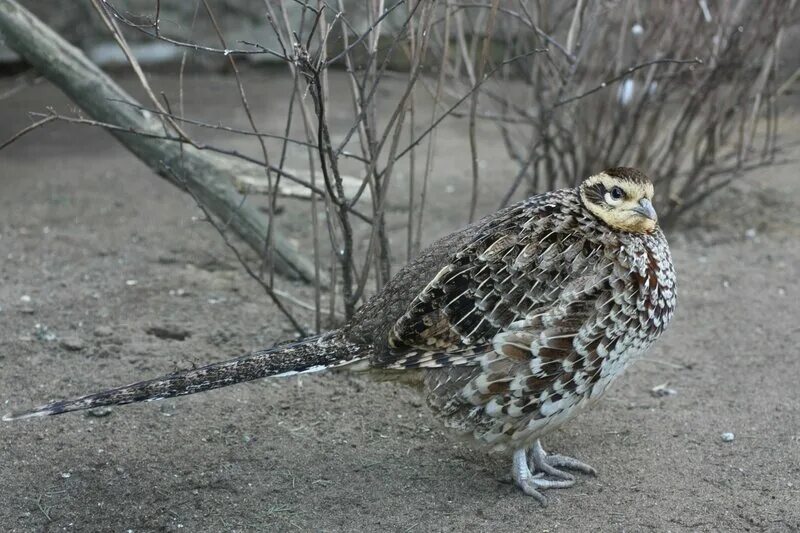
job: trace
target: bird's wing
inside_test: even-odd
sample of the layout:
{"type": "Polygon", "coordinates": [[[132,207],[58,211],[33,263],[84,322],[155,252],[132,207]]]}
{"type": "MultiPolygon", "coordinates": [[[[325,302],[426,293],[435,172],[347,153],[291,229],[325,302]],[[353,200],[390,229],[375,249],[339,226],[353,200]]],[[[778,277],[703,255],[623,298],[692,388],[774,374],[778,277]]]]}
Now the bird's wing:
{"type": "MultiPolygon", "coordinates": [[[[390,331],[388,340],[389,354],[379,365],[389,369],[429,368],[480,364],[480,358],[496,349],[496,338],[513,324],[530,317],[547,313],[561,299],[565,289],[579,279],[589,276],[596,278],[601,248],[575,231],[580,214],[556,201],[539,201],[531,204],[522,204],[482,232],[455,254],[412,302],[390,331]]],[[[576,325],[583,319],[574,314],[564,320],[572,320],[576,325]]]]}
{"type": "Polygon", "coordinates": [[[544,418],[555,411],[567,407],[562,404],[582,397],[600,378],[602,360],[623,347],[617,345],[628,333],[627,318],[620,311],[626,303],[615,300],[611,279],[598,272],[578,279],[569,284],[557,301],[545,309],[530,313],[523,319],[515,322],[494,336],[491,350],[477,359],[482,368],[475,378],[463,388],[462,397],[468,404],[484,406],[485,413],[501,422],[510,418],[528,416],[544,418]]]}

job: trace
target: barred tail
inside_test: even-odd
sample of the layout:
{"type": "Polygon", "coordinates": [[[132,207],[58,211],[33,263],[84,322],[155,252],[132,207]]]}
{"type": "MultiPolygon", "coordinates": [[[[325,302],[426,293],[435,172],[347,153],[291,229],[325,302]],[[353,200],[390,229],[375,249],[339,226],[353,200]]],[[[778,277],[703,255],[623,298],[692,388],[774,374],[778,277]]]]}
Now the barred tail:
{"type": "Polygon", "coordinates": [[[58,401],[29,410],[9,414],[3,417],[4,422],[34,417],[40,417],[105,406],[126,404],[192,394],[270,376],[285,376],[322,370],[360,360],[368,355],[368,351],[362,346],[349,342],[337,331],[294,343],[281,345],[271,349],[253,352],[243,357],[171,374],[160,378],[136,383],[70,400],[58,401]]]}

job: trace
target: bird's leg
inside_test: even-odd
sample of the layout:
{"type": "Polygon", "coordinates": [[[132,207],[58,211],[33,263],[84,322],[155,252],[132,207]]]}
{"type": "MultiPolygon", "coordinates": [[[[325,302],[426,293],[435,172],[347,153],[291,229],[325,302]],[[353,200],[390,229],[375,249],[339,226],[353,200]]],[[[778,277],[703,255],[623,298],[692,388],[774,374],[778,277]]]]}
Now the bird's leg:
{"type": "Polygon", "coordinates": [[[528,450],[523,448],[516,451],[513,456],[512,477],[519,488],[528,495],[533,497],[543,505],[547,505],[547,500],[540,491],[545,489],[562,488],[567,488],[574,485],[575,479],[573,475],[558,468],[574,470],[593,475],[597,474],[595,469],[588,465],[573,458],[556,454],[548,455],[544,450],[539,440],[528,450]]]}
{"type": "Polygon", "coordinates": [[[574,458],[558,454],[550,454],[549,456],[542,446],[538,438],[529,451],[530,463],[534,472],[541,473],[560,479],[573,480],[575,476],[561,469],[571,470],[591,475],[596,475],[596,471],[593,467],[574,458]]]}

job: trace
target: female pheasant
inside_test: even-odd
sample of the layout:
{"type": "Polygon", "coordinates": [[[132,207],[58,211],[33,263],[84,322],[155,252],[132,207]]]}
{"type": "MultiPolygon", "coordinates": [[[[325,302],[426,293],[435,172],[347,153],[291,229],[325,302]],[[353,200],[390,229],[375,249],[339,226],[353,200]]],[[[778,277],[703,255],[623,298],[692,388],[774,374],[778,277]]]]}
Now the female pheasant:
{"type": "Polygon", "coordinates": [[[564,468],[594,474],[594,468],[569,457],[546,454],[538,440],[593,404],[616,378],[662,334],[672,318],[676,303],[676,282],[670,252],[652,204],[653,187],[646,175],[636,169],[617,167],[587,178],[580,186],[537,195],[491,215],[433,244],[402,270],[341,329],[243,357],[5,416],[4,420],[44,416],[97,407],[185,395],[268,376],[282,376],[339,367],[418,385],[430,406],[447,427],[470,436],[489,449],[510,451],[513,455],[512,478],[523,491],[545,504],[542,489],[569,487],[576,481],[564,468]]]}

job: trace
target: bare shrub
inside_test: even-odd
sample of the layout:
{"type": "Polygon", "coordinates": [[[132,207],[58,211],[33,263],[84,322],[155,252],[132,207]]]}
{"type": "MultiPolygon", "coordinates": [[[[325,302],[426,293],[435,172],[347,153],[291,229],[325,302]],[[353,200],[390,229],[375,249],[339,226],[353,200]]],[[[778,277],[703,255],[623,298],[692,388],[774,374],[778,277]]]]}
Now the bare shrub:
{"type": "Polygon", "coordinates": [[[449,65],[464,88],[475,83],[470,66],[485,62],[474,42],[485,28],[494,27],[493,39],[503,43],[498,54],[505,59],[537,45],[551,48],[548,56],[518,61],[503,70],[499,79],[483,88],[479,107],[470,109],[470,117],[495,121],[511,158],[517,162],[520,170],[502,205],[508,203],[521,188],[527,194],[572,184],[598,169],[622,164],[644,168],[655,179],[661,200],[662,224],[668,224],[709,195],[734,180],[743,170],[776,162],[778,119],[775,96],[781,44],[787,26],[796,21],[796,1],[754,2],[747,1],[642,3],[629,0],[614,2],[501,2],[487,1],[453,3],[459,53],[453,55],[449,65]],[[761,146],[754,144],[761,126],[761,146]]]}
{"type": "MultiPolygon", "coordinates": [[[[198,0],[191,19],[163,27],[160,1],[154,1],[151,12],[130,14],[112,0],[91,0],[97,14],[122,49],[150,100],[139,107],[161,118],[164,133],[147,135],[222,154],[259,167],[260,174],[235,177],[243,195],[266,195],[268,229],[254,266],[237,252],[248,271],[276,301],[315,310],[314,331],[352,314],[367,294],[388,282],[396,256],[414,257],[421,245],[429,179],[435,165],[437,125],[450,117],[467,117],[472,161],[472,187],[465,201],[474,220],[481,181],[476,123],[487,120],[495,124],[518,171],[503,199],[503,206],[516,197],[572,184],[598,169],[621,164],[645,168],[655,179],[662,198],[670,199],[661,214],[668,223],[735,178],[741,170],[776,161],[778,118],[775,98],[781,43],[785,25],[794,17],[795,1],[758,2],[748,1],[642,3],[631,0],[534,2],[505,0],[364,2],[264,0],[263,16],[276,46],[247,41],[229,42],[214,14],[224,3],[198,0]],[[315,302],[305,303],[277,288],[273,259],[275,215],[286,197],[305,198],[312,230],[315,302]],[[227,60],[249,128],[201,122],[183,113],[184,71],[188,56],[207,53],[227,60]],[[251,110],[238,63],[253,56],[267,56],[284,67],[293,84],[282,130],[263,132],[251,110]],[[126,42],[133,34],[181,48],[178,102],[156,93],[126,42]],[[194,141],[189,128],[253,138],[257,156],[194,141]],[[404,253],[391,249],[386,220],[387,199],[406,204],[404,253]],[[349,95],[331,94],[328,72],[344,67],[349,95]],[[389,76],[403,79],[399,93],[378,99],[378,90],[389,76]],[[214,29],[214,42],[200,42],[192,32],[199,19],[214,29]],[[399,161],[410,162],[407,191],[393,184],[399,161]],[[302,173],[288,167],[291,159],[306,161],[302,173]],[[360,250],[354,243],[355,235],[366,235],[367,245],[360,250]],[[421,94],[429,95],[430,106],[416,103],[421,94]],[[330,118],[333,102],[337,109],[335,122],[330,118]]],[[[18,136],[55,119],[120,129],[114,124],[49,111],[18,136]]],[[[166,169],[176,184],[186,186],[181,168],[166,169]]],[[[223,219],[213,223],[223,236],[230,230],[223,219]]]]}

